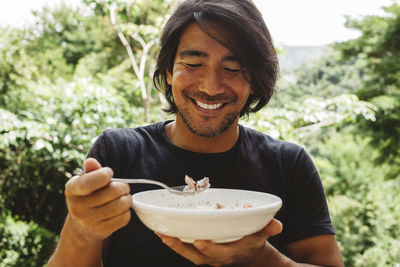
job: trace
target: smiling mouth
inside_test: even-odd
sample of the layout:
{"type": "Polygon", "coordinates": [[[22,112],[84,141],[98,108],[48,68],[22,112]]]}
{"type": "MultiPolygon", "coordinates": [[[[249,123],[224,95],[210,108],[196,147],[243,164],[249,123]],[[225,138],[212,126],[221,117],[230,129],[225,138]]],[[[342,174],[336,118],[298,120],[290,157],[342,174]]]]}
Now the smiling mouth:
{"type": "Polygon", "coordinates": [[[194,101],[197,105],[198,106],[204,109],[210,110],[214,110],[218,109],[227,103],[208,104],[204,103],[197,100],[194,100],[194,101]]]}

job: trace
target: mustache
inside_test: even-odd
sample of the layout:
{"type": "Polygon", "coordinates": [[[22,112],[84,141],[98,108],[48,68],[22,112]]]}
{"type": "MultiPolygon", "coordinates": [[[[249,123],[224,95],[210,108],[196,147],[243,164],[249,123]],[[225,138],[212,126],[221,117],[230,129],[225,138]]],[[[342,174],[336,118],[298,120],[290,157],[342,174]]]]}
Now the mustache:
{"type": "Polygon", "coordinates": [[[183,91],[182,93],[184,97],[193,98],[200,100],[202,100],[212,102],[233,102],[237,100],[237,96],[235,95],[220,94],[213,96],[211,96],[203,92],[193,92],[183,91]]]}

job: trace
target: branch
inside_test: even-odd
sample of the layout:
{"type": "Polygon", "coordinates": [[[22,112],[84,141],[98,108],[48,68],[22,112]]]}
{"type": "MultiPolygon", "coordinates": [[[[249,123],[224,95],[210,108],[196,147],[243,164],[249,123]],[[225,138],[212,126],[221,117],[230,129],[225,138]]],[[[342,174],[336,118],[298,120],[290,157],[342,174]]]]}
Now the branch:
{"type": "Polygon", "coordinates": [[[143,99],[147,99],[147,93],[145,89],[144,81],[142,73],[139,68],[138,66],[131,47],[128,41],[122,32],[118,30],[116,26],[115,9],[116,9],[115,5],[110,5],[112,6],[108,6],[108,7],[110,14],[110,20],[112,25],[114,29],[117,33],[119,38],[124,46],[128,54],[128,56],[134,71],[139,81],[141,89],[142,97],[143,99]]]}
{"type": "Polygon", "coordinates": [[[134,34],[130,36],[140,43],[143,49],[143,51],[141,59],[140,68],[139,67],[140,73],[143,77],[144,76],[144,72],[148,51],[154,43],[154,40],[149,41],[147,44],[145,42],[141,36],[137,33],[134,34]]]}
{"type": "Polygon", "coordinates": [[[332,119],[331,120],[323,121],[313,124],[298,128],[294,129],[295,130],[289,131],[293,134],[297,134],[302,132],[313,131],[317,130],[323,127],[329,126],[339,122],[342,120],[332,119]]]}

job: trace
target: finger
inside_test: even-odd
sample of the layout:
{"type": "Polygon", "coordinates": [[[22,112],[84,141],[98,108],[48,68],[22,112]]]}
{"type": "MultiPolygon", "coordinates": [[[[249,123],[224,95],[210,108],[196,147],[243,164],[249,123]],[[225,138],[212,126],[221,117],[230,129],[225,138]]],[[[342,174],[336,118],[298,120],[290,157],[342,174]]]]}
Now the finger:
{"type": "Polygon", "coordinates": [[[103,240],[112,234],[112,233],[128,224],[131,218],[131,214],[130,211],[126,211],[113,217],[99,222],[96,222],[94,231],[98,237],[98,238],[103,240]]]}
{"type": "Polygon", "coordinates": [[[177,238],[166,236],[159,234],[157,234],[161,239],[163,243],[169,247],[174,251],[192,262],[197,265],[209,263],[209,259],[195,248],[192,244],[184,243],[177,238]]]}
{"type": "Polygon", "coordinates": [[[121,197],[118,199],[108,203],[102,206],[94,208],[87,208],[81,205],[70,205],[69,212],[74,218],[76,218],[83,224],[90,228],[97,228],[97,226],[101,221],[105,221],[125,212],[129,211],[132,204],[132,199],[130,195],[126,195],[121,197]]]}
{"type": "Polygon", "coordinates": [[[279,221],[275,219],[272,219],[270,223],[264,228],[260,231],[259,232],[260,234],[264,234],[269,237],[272,236],[274,236],[282,232],[283,228],[282,223],[279,221]]]}
{"type": "Polygon", "coordinates": [[[81,205],[87,208],[92,208],[101,206],[107,203],[117,199],[125,195],[129,195],[130,191],[130,189],[129,185],[125,183],[115,182],[111,182],[106,186],[100,189],[88,196],[81,197],[80,196],[78,201],[79,201],[81,205]]]}
{"type": "Polygon", "coordinates": [[[110,183],[111,177],[113,176],[113,172],[109,167],[105,167],[90,172],[81,176],[75,176],[70,179],[66,184],[65,194],[68,196],[86,196],[103,187],[110,183]]]}
{"type": "Polygon", "coordinates": [[[129,210],[132,205],[132,198],[130,195],[126,195],[117,199],[105,204],[102,206],[91,209],[89,213],[96,217],[97,220],[106,220],[113,217],[125,212],[129,210]]]}
{"type": "Polygon", "coordinates": [[[282,224],[276,220],[275,221],[271,221],[268,225],[258,232],[244,237],[237,241],[228,243],[221,243],[223,244],[216,243],[206,240],[198,240],[194,241],[193,245],[203,254],[209,258],[214,259],[218,259],[218,262],[224,264],[229,264],[235,261],[246,261],[254,255],[263,247],[267,239],[270,235],[274,235],[281,232],[282,228],[282,224]]]}
{"type": "Polygon", "coordinates": [[[235,257],[239,256],[246,248],[243,244],[242,238],[240,241],[232,242],[230,243],[218,244],[208,240],[198,240],[194,241],[193,246],[200,252],[205,256],[210,259],[214,259],[214,262],[218,262],[225,265],[231,263],[235,257]]]}
{"type": "Polygon", "coordinates": [[[94,158],[88,158],[84,161],[83,166],[84,173],[88,173],[94,170],[100,169],[102,167],[100,163],[94,158]]]}

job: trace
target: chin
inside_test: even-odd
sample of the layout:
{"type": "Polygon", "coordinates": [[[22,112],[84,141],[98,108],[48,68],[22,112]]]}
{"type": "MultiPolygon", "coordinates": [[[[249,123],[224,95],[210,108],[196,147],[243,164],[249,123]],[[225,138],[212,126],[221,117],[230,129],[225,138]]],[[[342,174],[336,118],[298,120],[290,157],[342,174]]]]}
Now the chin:
{"type": "Polygon", "coordinates": [[[178,108],[178,113],[182,119],[187,128],[194,134],[201,137],[209,137],[207,138],[215,137],[220,135],[226,131],[237,121],[238,117],[238,112],[231,112],[225,115],[221,118],[214,118],[199,116],[192,116],[195,114],[190,114],[190,112],[183,112],[178,108]]]}
{"type": "Polygon", "coordinates": [[[185,123],[189,130],[194,134],[201,137],[205,137],[210,138],[218,136],[222,134],[226,131],[231,127],[233,123],[225,121],[224,122],[219,124],[220,125],[203,125],[205,126],[199,125],[195,125],[192,123],[185,123]]]}

